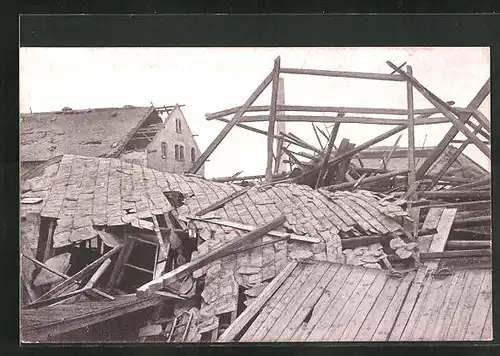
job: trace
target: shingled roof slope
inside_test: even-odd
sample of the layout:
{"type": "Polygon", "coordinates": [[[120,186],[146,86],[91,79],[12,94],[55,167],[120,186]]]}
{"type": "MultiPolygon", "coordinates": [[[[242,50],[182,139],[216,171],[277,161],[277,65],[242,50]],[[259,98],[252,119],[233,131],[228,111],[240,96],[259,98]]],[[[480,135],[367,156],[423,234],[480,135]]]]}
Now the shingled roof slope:
{"type": "MultiPolygon", "coordinates": [[[[347,263],[342,250],[341,239],[350,237],[385,234],[403,229],[400,224],[387,215],[387,207],[379,203],[380,197],[368,191],[346,192],[325,192],[301,185],[289,184],[278,184],[266,187],[253,187],[244,194],[202,217],[217,218],[253,226],[260,226],[284,214],[286,221],[281,230],[318,239],[320,243],[312,243],[288,240],[276,241],[276,237],[265,235],[255,242],[261,246],[227,256],[211,263],[193,274],[195,278],[205,275],[205,283],[202,295],[203,301],[200,312],[201,330],[211,330],[217,327],[218,318],[213,317],[237,309],[239,285],[248,288],[257,287],[273,278],[287,263],[289,258],[302,260],[308,259],[347,263]]],[[[40,197],[44,200],[31,208],[38,210],[42,217],[57,219],[53,239],[55,248],[96,237],[95,227],[106,226],[132,225],[145,228],[152,224],[146,220],[153,216],[173,212],[182,220],[188,221],[193,214],[243,188],[237,185],[218,183],[196,177],[160,172],[112,158],[101,158],[64,155],[60,162],[46,167],[44,173],[21,182],[22,197],[40,197]],[[184,197],[184,204],[176,210],[165,196],[166,192],[180,192],[184,197]]],[[[230,227],[221,226],[209,220],[194,222],[199,230],[199,235],[204,241],[193,254],[193,258],[203,255],[221,244],[241,236],[245,231],[230,227]]]]}
{"type": "Polygon", "coordinates": [[[64,154],[73,154],[98,157],[106,155],[110,156],[119,151],[129,138],[129,134],[143,122],[152,112],[153,108],[127,106],[120,108],[104,108],[25,114],[21,114],[20,131],[20,161],[44,161],[52,157],[64,154]]]}

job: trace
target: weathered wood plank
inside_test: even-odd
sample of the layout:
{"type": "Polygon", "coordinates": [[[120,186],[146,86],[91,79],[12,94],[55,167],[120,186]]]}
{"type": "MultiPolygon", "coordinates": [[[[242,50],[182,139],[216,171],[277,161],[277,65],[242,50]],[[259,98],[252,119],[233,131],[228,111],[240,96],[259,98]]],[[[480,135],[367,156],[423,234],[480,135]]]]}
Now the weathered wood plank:
{"type": "Polygon", "coordinates": [[[256,332],[252,338],[252,341],[257,341],[259,342],[265,340],[266,336],[276,323],[283,313],[284,314],[289,303],[293,298],[299,292],[301,288],[309,279],[315,270],[315,266],[311,264],[312,265],[306,265],[303,271],[295,281],[286,294],[282,296],[280,300],[269,314],[266,319],[259,328],[256,332]]]}
{"type": "Polygon", "coordinates": [[[302,304],[295,313],[292,319],[285,328],[279,337],[279,341],[294,341],[293,336],[298,330],[308,314],[313,311],[312,309],[318,301],[328,284],[329,284],[340,268],[341,264],[330,264],[327,270],[313,290],[307,297],[302,304]]]}
{"type": "MultiPolygon", "coordinates": [[[[432,241],[427,252],[440,252],[444,251],[452,225],[456,215],[457,209],[444,209],[437,227],[438,232],[433,236],[432,241]]],[[[431,269],[436,270],[439,264],[439,261],[426,261],[425,264],[431,269]]]]}
{"type": "Polygon", "coordinates": [[[354,314],[378,275],[384,273],[377,270],[368,269],[351,296],[350,297],[347,303],[329,329],[325,334],[323,338],[324,341],[338,341],[341,337],[354,314]]]}
{"type": "Polygon", "coordinates": [[[276,112],[278,93],[279,84],[280,64],[280,58],[279,56],[274,60],[274,65],[272,77],[272,88],[271,99],[270,112],[268,120],[269,120],[267,139],[267,164],[266,168],[265,179],[268,183],[272,181],[273,166],[274,154],[274,136],[275,130],[276,112]]]}
{"type": "Polygon", "coordinates": [[[481,334],[481,339],[487,341],[489,341],[493,339],[493,334],[492,329],[493,325],[492,320],[492,305],[490,305],[490,306],[483,330],[481,334]]]}
{"type": "Polygon", "coordinates": [[[282,333],[291,321],[296,318],[296,314],[299,309],[310,293],[314,290],[321,279],[329,268],[329,264],[325,263],[316,263],[313,271],[303,285],[299,286],[298,290],[292,297],[285,307],[284,311],[261,341],[267,342],[274,341],[282,341],[281,336],[282,333]]]}
{"type": "Polygon", "coordinates": [[[387,280],[387,273],[379,272],[376,277],[360,304],[357,308],[352,318],[348,324],[339,340],[340,341],[353,341],[360,328],[372,309],[373,306],[378,296],[384,287],[387,280]]]}
{"type": "Polygon", "coordinates": [[[470,321],[463,339],[462,340],[470,341],[482,339],[481,335],[487,321],[488,317],[488,312],[490,311],[490,307],[492,303],[492,276],[490,271],[485,271],[485,276],[482,284],[480,290],[476,303],[474,307],[470,321]]]}
{"type": "Polygon", "coordinates": [[[285,280],[288,279],[293,270],[297,267],[297,262],[294,261],[287,264],[287,266],[272,280],[252,303],[249,307],[248,306],[225,331],[219,338],[218,341],[221,342],[232,341],[237,335],[250,321],[264,306],[282,285],[285,280]]]}
{"type": "Polygon", "coordinates": [[[293,340],[302,341],[307,340],[310,334],[324,315],[329,309],[335,298],[341,289],[343,289],[345,283],[354,269],[352,266],[342,265],[339,269],[322,294],[320,298],[312,310],[311,318],[304,328],[294,334],[292,338],[293,340]]]}
{"type": "Polygon", "coordinates": [[[457,309],[460,313],[455,313],[453,320],[447,335],[447,340],[463,340],[467,330],[467,327],[470,321],[475,304],[481,288],[481,286],[486,274],[486,270],[470,270],[466,272],[471,276],[471,282],[468,288],[464,289],[460,302],[457,309]]]}
{"type": "Polygon", "coordinates": [[[387,341],[393,326],[395,323],[405,300],[408,294],[409,289],[416,276],[416,272],[410,272],[402,279],[395,293],[395,295],[391,301],[385,313],[375,331],[370,341],[387,341]]]}
{"type": "Polygon", "coordinates": [[[417,272],[415,278],[410,287],[410,289],[405,299],[401,309],[392,329],[389,336],[389,341],[399,341],[403,333],[405,326],[406,326],[418,297],[424,284],[423,283],[427,273],[427,266],[420,268],[417,272]]]}
{"type": "Polygon", "coordinates": [[[385,284],[383,289],[378,296],[376,301],[363,323],[355,337],[353,341],[370,341],[384,315],[389,305],[393,298],[400,283],[398,279],[393,278],[389,278],[385,284]]]}
{"type": "Polygon", "coordinates": [[[260,327],[277,304],[280,301],[284,294],[288,293],[289,289],[304,269],[305,265],[303,264],[298,264],[293,270],[289,276],[282,284],[265,305],[263,309],[258,313],[257,317],[251,324],[245,334],[241,337],[240,341],[251,341],[256,332],[260,327]]]}
{"type": "Polygon", "coordinates": [[[320,319],[309,335],[307,341],[322,341],[329,328],[335,321],[348,302],[350,297],[367,271],[367,269],[360,267],[354,268],[348,279],[343,285],[341,289],[332,302],[327,310],[320,319]]]}

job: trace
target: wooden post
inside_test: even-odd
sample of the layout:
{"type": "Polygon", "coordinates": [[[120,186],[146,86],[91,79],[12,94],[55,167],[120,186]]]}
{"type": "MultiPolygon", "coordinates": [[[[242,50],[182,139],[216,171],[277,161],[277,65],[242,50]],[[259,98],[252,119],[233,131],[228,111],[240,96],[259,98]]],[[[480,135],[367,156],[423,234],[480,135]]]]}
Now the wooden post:
{"type": "MultiPolygon", "coordinates": [[[[407,80],[407,98],[408,120],[408,168],[407,185],[409,190],[415,187],[415,150],[414,127],[414,109],[413,90],[413,86],[411,82],[407,80]]],[[[407,205],[407,208],[410,214],[414,219],[412,226],[413,238],[415,241],[418,231],[418,218],[416,218],[416,213],[412,207],[412,202],[416,200],[416,194],[414,189],[413,191],[409,192],[409,201],[407,205]]],[[[412,75],[412,67],[407,65],[407,71],[410,76],[412,75]]]]}
{"type": "Polygon", "coordinates": [[[188,172],[189,173],[196,173],[229,132],[238,122],[241,118],[244,113],[265,89],[271,82],[274,71],[272,71],[257,88],[247,100],[243,106],[241,106],[233,117],[209,146],[199,157],[188,172]]]}
{"type": "Polygon", "coordinates": [[[268,132],[267,149],[267,163],[266,174],[265,179],[267,183],[272,181],[273,166],[274,150],[274,137],[276,114],[277,100],[279,84],[280,60],[279,56],[275,59],[272,77],[273,84],[272,89],[271,102],[269,120],[268,132]]]}
{"type": "Polygon", "coordinates": [[[275,175],[279,174],[279,170],[283,153],[283,149],[284,139],[283,135],[279,135],[278,141],[277,144],[277,148],[276,153],[277,151],[276,157],[274,171],[274,175],[275,175]]]}
{"type": "Polygon", "coordinates": [[[318,177],[316,182],[315,189],[316,189],[322,185],[324,181],[324,176],[326,173],[326,169],[328,165],[328,162],[339,130],[340,124],[341,123],[335,123],[332,130],[323,159],[318,177]]]}

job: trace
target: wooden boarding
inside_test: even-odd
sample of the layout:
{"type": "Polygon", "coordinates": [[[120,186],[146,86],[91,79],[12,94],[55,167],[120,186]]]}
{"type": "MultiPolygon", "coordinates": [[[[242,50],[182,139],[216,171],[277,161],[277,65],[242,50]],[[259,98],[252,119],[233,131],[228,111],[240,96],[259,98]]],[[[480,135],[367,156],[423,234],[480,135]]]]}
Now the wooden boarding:
{"type": "Polygon", "coordinates": [[[326,263],[318,263],[304,284],[300,286],[300,290],[294,294],[286,306],[284,311],[276,321],[262,341],[276,341],[280,336],[292,319],[296,318],[296,313],[304,301],[316,286],[327,271],[330,265],[326,263]]]}
{"type": "Polygon", "coordinates": [[[265,304],[290,275],[297,265],[297,262],[290,262],[266,287],[259,295],[257,299],[253,301],[251,305],[245,309],[243,313],[230,325],[218,339],[219,342],[232,341],[237,335],[258,312],[263,308],[265,304]]]}
{"type": "Polygon", "coordinates": [[[364,298],[379,272],[379,271],[372,269],[367,269],[367,270],[353,293],[350,297],[347,303],[340,313],[323,338],[323,340],[334,341],[339,341],[340,338],[345,330],[351,319],[354,315],[356,310],[364,298]]]}
{"type": "Polygon", "coordinates": [[[387,341],[390,333],[398,317],[400,311],[405,300],[412,282],[414,281],[416,274],[417,273],[413,271],[404,276],[396,291],[394,296],[391,301],[384,315],[376,329],[370,341],[387,341]]]}
{"type": "MultiPolygon", "coordinates": [[[[464,340],[478,340],[483,339],[481,335],[483,330],[488,322],[488,316],[491,318],[492,292],[492,278],[491,274],[486,274],[480,289],[479,295],[473,310],[471,318],[465,334],[464,340]]],[[[491,328],[491,319],[490,320],[488,328],[491,328]]]]}
{"type": "Polygon", "coordinates": [[[304,264],[299,264],[292,272],[289,276],[274,295],[269,300],[264,307],[257,316],[243,336],[241,337],[240,341],[251,341],[256,332],[265,320],[269,314],[280,300],[284,294],[288,292],[289,289],[294,282],[298,277],[304,268],[304,264]]]}
{"type": "MultiPolygon", "coordinates": [[[[433,208],[429,210],[422,226],[423,230],[436,228],[436,230],[443,212],[444,208],[433,208]]],[[[417,245],[419,252],[426,252],[428,251],[433,239],[433,235],[427,235],[425,236],[419,236],[417,239],[417,245]]]]}

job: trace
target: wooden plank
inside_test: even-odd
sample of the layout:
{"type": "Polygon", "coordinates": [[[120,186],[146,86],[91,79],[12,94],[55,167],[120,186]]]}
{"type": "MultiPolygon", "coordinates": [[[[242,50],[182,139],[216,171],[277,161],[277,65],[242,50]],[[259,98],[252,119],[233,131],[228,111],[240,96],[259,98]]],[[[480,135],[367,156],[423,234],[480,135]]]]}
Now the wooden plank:
{"type": "Polygon", "coordinates": [[[336,71],[326,70],[308,69],[282,68],[281,72],[285,74],[292,74],[313,75],[320,76],[339,77],[346,78],[367,79],[372,80],[395,81],[404,81],[400,75],[395,75],[376,73],[349,72],[345,71],[336,71]]]}
{"type": "Polygon", "coordinates": [[[345,265],[341,265],[341,266],[322,294],[316,305],[312,309],[312,314],[310,319],[302,331],[294,333],[292,340],[303,341],[307,340],[310,334],[324,315],[329,309],[337,295],[344,286],[349,277],[354,270],[353,266],[345,265]]]}
{"type": "MultiPolygon", "coordinates": [[[[459,131],[454,125],[449,130],[445,135],[441,141],[432,151],[418,169],[416,173],[416,179],[419,180],[424,176],[433,164],[441,155],[455,137],[459,131]]],[[[489,77],[488,79],[472,100],[466,107],[468,109],[477,109],[482,103],[485,99],[490,93],[490,84],[491,80],[489,77]]],[[[459,116],[460,121],[464,123],[468,121],[471,116],[471,113],[464,113],[459,116]]]]}
{"type": "Polygon", "coordinates": [[[296,313],[312,291],[314,290],[321,279],[329,269],[330,265],[326,263],[316,263],[311,274],[305,282],[299,287],[298,292],[294,294],[285,307],[284,311],[275,322],[267,333],[262,339],[263,342],[284,341],[281,337],[281,335],[291,321],[297,317],[296,313]]]}
{"type": "Polygon", "coordinates": [[[295,313],[291,321],[288,323],[279,337],[279,341],[294,341],[294,335],[299,329],[308,314],[311,313],[313,308],[320,298],[325,289],[339,270],[341,265],[339,264],[330,264],[327,270],[315,287],[303,302],[295,313]]]}
{"type": "Polygon", "coordinates": [[[104,261],[112,256],[118,252],[123,247],[117,246],[103,255],[87,266],[69,278],[69,279],[65,280],[37,299],[35,302],[45,300],[50,298],[54,296],[61,291],[65,289],[69,286],[82,278],[92,271],[95,268],[99,267],[104,261]]]}
{"type": "Polygon", "coordinates": [[[353,293],[350,297],[347,303],[322,339],[325,341],[338,341],[346,330],[346,328],[368,291],[378,275],[385,272],[383,272],[373,269],[367,269],[367,270],[353,293]]]}
{"type": "Polygon", "coordinates": [[[389,305],[385,313],[375,331],[370,341],[387,341],[387,340],[398,317],[399,313],[408,294],[409,289],[414,280],[416,276],[416,272],[412,271],[405,275],[398,286],[394,296],[389,305]]]}
{"type": "Polygon", "coordinates": [[[442,307],[436,316],[436,320],[432,327],[431,332],[427,334],[428,341],[442,341],[447,332],[450,325],[462,292],[466,279],[466,270],[459,270],[453,275],[450,287],[444,299],[445,301],[442,307]]]}
{"type": "Polygon", "coordinates": [[[284,313],[289,303],[302,287],[314,272],[316,266],[311,264],[307,264],[304,268],[287,292],[287,293],[283,295],[279,301],[275,306],[271,312],[267,316],[267,317],[257,330],[253,336],[251,341],[255,341],[259,342],[264,341],[267,334],[273,327],[282,314],[284,313]]]}
{"type": "Polygon", "coordinates": [[[268,127],[267,140],[267,163],[265,177],[266,182],[271,182],[272,180],[273,167],[274,153],[274,136],[275,130],[276,112],[278,92],[279,83],[280,65],[280,58],[279,56],[274,60],[274,65],[272,77],[272,89],[271,98],[270,113],[268,117],[269,123],[268,127]]]}
{"type": "Polygon", "coordinates": [[[170,244],[165,244],[163,237],[161,233],[157,218],[154,214],[152,217],[153,221],[155,234],[157,238],[158,246],[158,260],[155,260],[155,263],[153,274],[153,279],[159,278],[164,272],[166,268],[167,264],[167,260],[169,253],[170,248],[170,244]]]}
{"type": "Polygon", "coordinates": [[[424,303],[424,307],[421,312],[417,321],[411,338],[415,341],[427,341],[431,336],[435,325],[437,321],[437,317],[445,302],[445,298],[452,283],[453,277],[443,278],[439,277],[439,278],[434,277],[431,281],[431,286],[428,295],[428,299],[424,303]]]}
{"type": "Polygon", "coordinates": [[[363,323],[355,337],[353,341],[370,341],[384,315],[389,305],[395,294],[400,282],[397,278],[389,278],[386,282],[383,289],[378,296],[376,301],[363,323]]]}
{"type": "MultiPolygon", "coordinates": [[[[187,216],[186,219],[189,220],[195,220],[223,226],[231,227],[237,229],[245,231],[251,231],[257,228],[252,225],[244,224],[236,222],[223,220],[219,219],[212,219],[208,220],[191,216],[187,216]]],[[[293,234],[272,230],[265,235],[281,238],[286,238],[288,237],[292,240],[303,242],[314,243],[320,243],[321,239],[316,237],[304,236],[293,234]]]]}
{"type": "Polygon", "coordinates": [[[470,279],[470,283],[464,289],[459,303],[446,337],[446,340],[455,341],[463,340],[470,320],[472,316],[473,309],[480,291],[480,288],[486,274],[486,270],[469,270],[468,272],[470,279]]]}
{"type": "MultiPolygon", "coordinates": [[[[438,232],[433,236],[432,241],[427,252],[440,252],[444,251],[452,225],[456,215],[457,209],[444,209],[437,227],[438,232]]],[[[439,266],[439,261],[426,261],[425,263],[429,269],[434,270],[439,266]]]]}
{"type": "Polygon", "coordinates": [[[419,296],[424,285],[424,280],[426,276],[427,272],[427,266],[422,267],[418,270],[414,280],[406,297],[392,329],[389,336],[389,341],[400,341],[404,330],[407,324],[412,313],[412,311],[419,296]]]}
{"type": "MultiPolygon", "coordinates": [[[[408,125],[408,183],[408,187],[414,186],[415,182],[415,148],[414,125],[415,120],[414,115],[413,86],[411,82],[407,80],[407,89],[408,125]]],[[[407,66],[408,75],[412,75],[412,66],[407,66]]],[[[416,200],[416,196],[413,192],[409,197],[411,201],[416,200]]]]}
{"type": "Polygon", "coordinates": [[[222,141],[232,128],[238,123],[245,112],[253,103],[260,95],[264,90],[271,82],[273,77],[274,71],[271,71],[267,77],[263,81],[256,89],[243,105],[240,107],[231,120],[223,129],[214,140],[207,148],[198,158],[191,168],[187,173],[196,173],[200,169],[203,164],[222,141]]]}
{"type": "Polygon", "coordinates": [[[251,324],[245,333],[241,338],[240,341],[251,341],[256,332],[267,318],[268,316],[281,299],[289,290],[295,281],[303,271],[305,267],[305,264],[298,264],[274,294],[265,304],[264,306],[258,314],[255,320],[251,324]]]}
{"type": "Polygon", "coordinates": [[[493,339],[493,334],[492,330],[493,326],[492,319],[492,304],[489,309],[487,317],[481,336],[481,340],[488,341],[494,340],[493,339]]]}
{"type": "Polygon", "coordinates": [[[284,223],[286,220],[284,216],[280,216],[279,218],[274,219],[269,223],[211,251],[199,258],[183,265],[174,270],[169,272],[157,279],[151,281],[138,288],[136,292],[139,298],[145,297],[149,295],[153,292],[161,289],[174,281],[187,275],[214,261],[230,254],[235,250],[247,244],[251,243],[255,240],[284,223]]]}
{"type": "Polygon", "coordinates": [[[226,342],[234,340],[235,338],[241,331],[257,314],[282,285],[284,281],[288,278],[297,265],[297,262],[294,261],[287,264],[285,268],[271,281],[259,295],[236,319],[223,333],[219,338],[217,342],[226,342]]]}
{"type": "Polygon", "coordinates": [[[478,340],[482,339],[481,335],[486,323],[488,318],[488,314],[490,311],[492,303],[492,278],[491,271],[485,271],[485,274],[476,303],[472,312],[472,315],[465,334],[462,340],[469,341],[478,340]]]}
{"type": "Polygon", "coordinates": [[[342,336],[340,337],[339,341],[353,341],[360,328],[372,309],[373,306],[378,296],[384,287],[387,280],[387,274],[382,272],[378,273],[369,289],[360,304],[357,308],[352,318],[343,332],[342,336]]]}
{"type": "Polygon", "coordinates": [[[43,262],[44,262],[51,258],[53,254],[53,239],[55,227],[55,219],[50,219],[47,237],[46,237],[45,241],[45,245],[43,257],[43,262]]]}
{"type": "Polygon", "coordinates": [[[359,283],[362,279],[367,269],[359,267],[354,269],[347,280],[343,285],[342,288],[330,305],[330,306],[320,319],[309,335],[307,341],[322,341],[329,329],[348,302],[351,295],[357,287],[359,283]]]}

